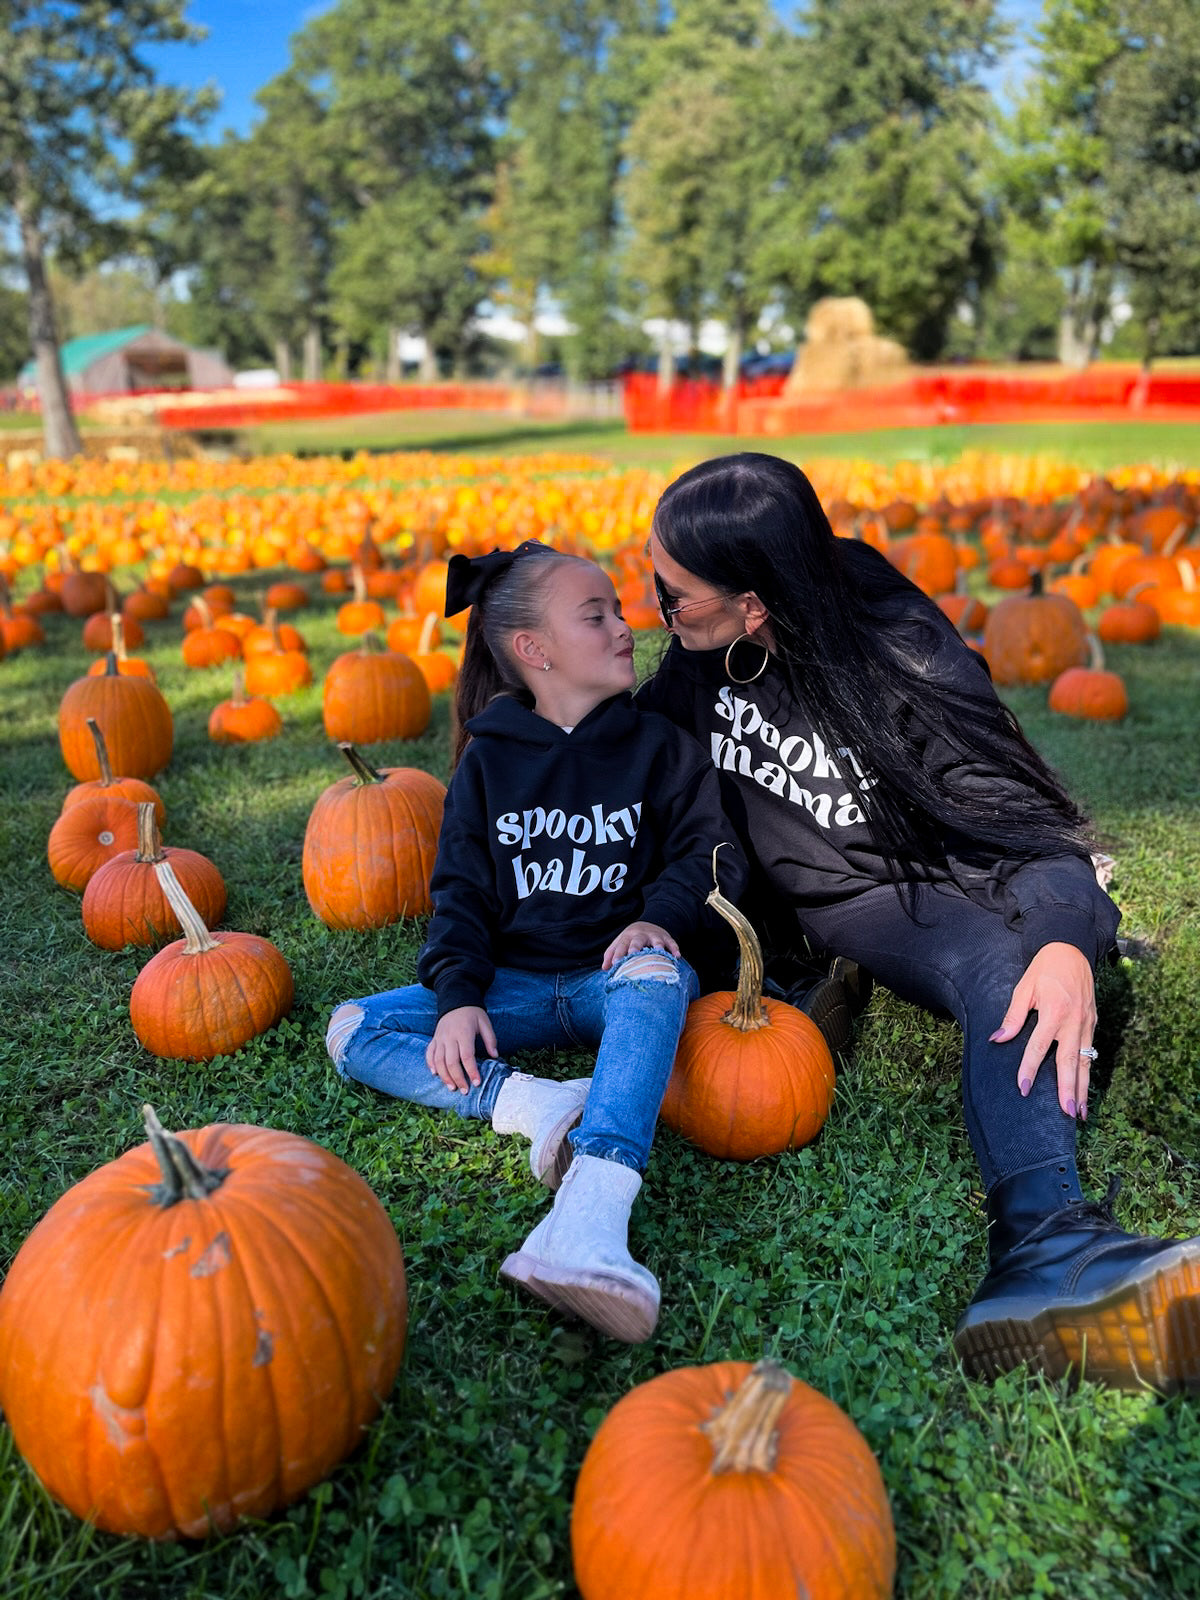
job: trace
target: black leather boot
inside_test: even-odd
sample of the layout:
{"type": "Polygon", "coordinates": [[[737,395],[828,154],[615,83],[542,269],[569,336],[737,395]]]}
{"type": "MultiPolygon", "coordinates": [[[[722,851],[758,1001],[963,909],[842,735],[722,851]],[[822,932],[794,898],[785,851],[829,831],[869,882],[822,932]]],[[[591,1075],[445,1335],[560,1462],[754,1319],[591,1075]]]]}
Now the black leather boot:
{"type": "Polygon", "coordinates": [[[953,1343],[969,1376],[992,1378],[1023,1363],[1052,1377],[1071,1374],[1127,1390],[1150,1386],[1165,1394],[1181,1389],[1200,1390],[1200,1238],[1173,1241],[1128,1234],[1115,1223],[1112,1206],[1120,1184],[1114,1179],[1102,1204],[1084,1201],[1073,1166],[1062,1164],[1015,1174],[997,1184],[988,1196],[990,1270],[958,1324],[953,1343]]]}
{"type": "Polygon", "coordinates": [[[792,1005],[806,1014],[816,1023],[833,1054],[845,1051],[851,1044],[854,1020],[866,1006],[873,988],[872,976],[854,962],[838,955],[828,964],[790,958],[769,963],[764,979],[764,993],[792,1005]]]}

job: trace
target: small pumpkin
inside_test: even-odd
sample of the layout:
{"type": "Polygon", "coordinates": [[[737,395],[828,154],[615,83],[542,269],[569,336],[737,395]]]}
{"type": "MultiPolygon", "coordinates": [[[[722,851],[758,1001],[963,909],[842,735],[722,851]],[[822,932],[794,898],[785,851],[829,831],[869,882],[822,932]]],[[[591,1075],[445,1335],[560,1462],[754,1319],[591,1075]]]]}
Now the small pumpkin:
{"type": "MultiPolygon", "coordinates": [[[[124,618],[116,613],[111,619],[111,652],[115,655],[118,674],[144,677],[154,684],[156,679],[153,669],[145,659],[128,655],[126,647],[126,634],[124,618]]],[[[90,676],[99,676],[107,672],[107,654],[93,663],[87,671],[90,676]]]]}
{"type": "Polygon", "coordinates": [[[428,726],[433,712],[429,686],[417,665],[404,653],[380,650],[378,638],[371,631],[363,636],[359,649],[341,653],[329,667],[323,686],[323,720],[326,733],[331,739],[356,744],[370,744],[389,739],[418,737],[428,726]]]}
{"type": "MultiPolygon", "coordinates": [[[[313,680],[312,668],[303,649],[290,647],[283,642],[279,624],[272,622],[273,648],[256,652],[247,657],[245,664],[245,681],[248,692],[255,695],[277,696],[291,694],[311,684],[313,680]]],[[[295,634],[296,630],[288,628],[289,634],[295,634]]]]}
{"type": "Polygon", "coordinates": [[[97,870],[114,856],[135,846],[137,838],[137,805],[119,794],[98,791],[62,812],[51,828],[47,844],[47,856],[51,872],[57,882],[69,890],[82,893],[97,870]]]}
{"type": "Polygon", "coordinates": [[[352,768],[352,775],[329,786],[317,800],[307,821],[302,852],[302,874],[305,891],[314,914],[330,928],[379,928],[402,918],[427,914],[432,908],[429,889],[444,806],[445,788],[429,774],[414,768],[373,769],[350,743],[343,741],[339,747],[352,768]]]}
{"type": "Polygon", "coordinates": [[[832,1104],[835,1086],[834,1060],[818,1027],[808,1016],[782,1001],[762,998],[763,961],[760,944],[748,920],[715,887],[706,902],[734,928],[740,953],[737,991],[704,995],[690,1005],[660,1112],[663,1122],[709,1154],[720,1159],[749,1160],[807,1144],[820,1132],[832,1104]]]}
{"type": "Polygon", "coordinates": [[[437,615],[431,612],[426,618],[416,649],[410,657],[422,675],[431,694],[443,692],[454,685],[458,676],[458,667],[454,659],[443,649],[433,649],[432,644],[436,631],[437,615]]]}
{"type": "Polygon", "coordinates": [[[182,928],[153,869],[157,863],[168,859],[187,896],[206,925],[217,923],[225,913],[227,898],[223,877],[213,862],[198,852],[180,847],[163,847],[152,804],[145,802],[138,806],[136,848],[112,856],[93,875],[85,888],[81,910],[84,929],[90,941],[105,949],[122,949],[128,944],[153,948],[180,934],[182,928]]]}
{"type": "Polygon", "coordinates": [[[165,947],[144,966],[134,983],[130,1000],[130,1015],[135,1035],[150,1053],[166,1059],[203,1060],[230,1053],[273,1026],[290,1011],[294,997],[293,978],[286,959],[271,942],[255,935],[226,931],[210,932],[183,890],[168,860],[161,861],[152,867],[184,932],[184,938],[165,947]]]}
{"type": "Polygon", "coordinates": [[[157,791],[143,779],[114,776],[103,732],[95,719],[90,717],[85,720],[94,742],[100,773],[98,778],[84,781],[72,787],[64,799],[62,809],[64,811],[99,792],[119,796],[135,803],[148,802],[152,805],[157,823],[161,827],[165,822],[165,807],[157,791]]]}
{"type": "Polygon", "coordinates": [[[572,1499],[571,1542],[575,1579],[583,1600],[627,1600],[634,1596],[665,1600],[728,1600],[737,1595],[767,1600],[804,1596],[809,1600],[885,1600],[893,1591],[897,1547],[889,1501],[878,1463],[854,1422],[834,1402],[772,1362],[728,1361],[665,1372],[628,1392],[604,1418],[584,1457],[572,1499]]]}
{"type": "Polygon", "coordinates": [[[281,732],[283,725],[281,715],[268,699],[257,696],[247,696],[244,692],[244,672],[241,666],[234,669],[231,698],[218,704],[211,712],[208,723],[208,734],[211,740],[220,743],[240,743],[257,742],[275,737],[281,732]]]}
{"type": "Polygon", "coordinates": [[[379,602],[368,598],[364,574],[361,566],[355,564],[352,570],[354,598],[338,608],[336,619],[337,630],[345,635],[358,636],[371,630],[384,627],[386,619],[383,607],[379,602]]]}
{"type": "Polygon", "coordinates": [[[1089,665],[1069,668],[1053,681],[1047,702],[1052,711],[1077,718],[1107,721],[1123,719],[1129,708],[1128,696],[1123,680],[1115,673],[1105,669],[1102,647],[1094,634],[1089,639],[1091,654],[1089,665]]]}
{"type": "Polygon", "coordinates": [[[357,1447],[396,1379],[406,1339],[407,1301],[403,1254],[389,1217],[362,1178],[336,1156],[304,1137],[266,1128],[221,1123],[172,1135],[143,1107],[148,1141],[95,1171],[61,1196],[21,1246],[0,1294],[0,1402],[19,1451],[52,1496],[103,1531],[159,1539],[227,1531],[245,1517],[264,1518],[303,1494],[357,1447]]]}

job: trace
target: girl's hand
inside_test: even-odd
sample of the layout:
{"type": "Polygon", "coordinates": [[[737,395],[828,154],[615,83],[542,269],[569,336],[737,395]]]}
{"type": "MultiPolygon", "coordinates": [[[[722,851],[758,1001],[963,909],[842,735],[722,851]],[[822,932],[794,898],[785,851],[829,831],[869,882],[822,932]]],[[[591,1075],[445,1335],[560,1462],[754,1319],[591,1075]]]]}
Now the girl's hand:
{"type": "Polygon", "coordinates": [[[670,934],[657,925],[639,921],[627,926],[610,944],[603,955],[602,970],[609,970],[628,955],[648,947],[669,952],[677,957],[681,955],[679,947],[670,934]]]}
{"type": "Polygon", "coordinates": [[[498,1058],[498,1048],[490,1018],[482,1007],[466,1006],[447,1012],[439,1020],[426,1052],[426,1061],[429,1068],[447,1087],[466,1093],[469,1085],[478,1086],[481,1081],[475,1058],[476,1037],[482,1039],[488,1058],[498,1058]]]}
{"type": "Polygon", "coordinates": [[[1090,1050],[1097,1017],[1092,969],[1085,956],[1072,945],[1051,942],[1038,951],[1014,989],[1012,998],[1000,1028],[991,1036],[992,1042],[1004,1042],[1016,1036],[1031,1011],[1037,1011],[1037,1020],[1016,1073],[1021,1094],[1028,1095],[1041,1064],[1051,1046],[1055,1045],[1059,1103],[1066,1115],[1086,1117],[1091,1057],[1080,1052],[1090,1050]]]}

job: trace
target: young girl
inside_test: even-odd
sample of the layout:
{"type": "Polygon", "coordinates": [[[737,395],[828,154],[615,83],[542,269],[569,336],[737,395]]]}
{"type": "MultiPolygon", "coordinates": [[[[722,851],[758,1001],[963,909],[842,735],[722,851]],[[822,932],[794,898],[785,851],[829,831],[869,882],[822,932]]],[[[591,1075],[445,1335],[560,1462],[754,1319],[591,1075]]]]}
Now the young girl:
{"type": "MultiPolygon", "coordinates": [[[[667,720],[633,708],[633,641],[609,578],[590,562],[528,540],[515,551],[449,561],[447,616],[472,606],[456,702],[460,734],[432,881],[434,912],[418,965],[420,984],[340,1005],[331,1017],[326,1044],[340,1073],[402,1098],[491,1121],[494,1130],[530,1137],[532,1173],[557,1193],[552,1210],[501,1267],[502,1276],[626,1343],[649,1338],[658,1319],[659,1284],[627,1251],[627,1226],[696,979],[680,948],[705,923],[714,845],[735,836],[721,813],[717,778],[701,747],[667,720]],[[550,1045],[599,1047],[592,1077],[560,1082],[513,1071],[510,1054],[550,1045]]],[[[721,851],[722,892],[737,894],[744,871],[739,851],[721,851]]]]}
{"type": "Polygon", "coordinates": [[[649,547],[671,646],[637,703],[668,716],[707,745],[757,880],[797,937],[857,962],[901,998],[955,1016],[964,1031],[963,1100],[967,1128],[987,1192],[990,1270],[958,1323],[954,1343],[969,1372],[989,1377],[1025,1361],[1055,1376],[1084,1363],[1088,1377],[1123,1387],[1200,1388],[1200,1239],[1177,1241],[1127,1234],[1115,1222],[1110,1202],[1086,1201],[1075,1162],[1076,1124],[1088,1116],[1096,1012],[1092,971],[1113,945],[1119,912],[1095,880],[1085,819],[995,694],[986,668],[930,600],[867,544],[835,537],[810,483],[795,465],[765,454],[744,453],[702,463],[670,484],[656,510],[649,547]]]}

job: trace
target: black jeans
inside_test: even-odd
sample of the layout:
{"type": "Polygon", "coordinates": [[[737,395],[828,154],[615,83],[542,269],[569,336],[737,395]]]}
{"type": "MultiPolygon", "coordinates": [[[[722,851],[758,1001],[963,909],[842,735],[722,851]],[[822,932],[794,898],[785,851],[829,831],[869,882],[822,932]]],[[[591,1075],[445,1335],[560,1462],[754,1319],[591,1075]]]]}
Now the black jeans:
{"type": "Polygon", "coordinates": [[[916,921],[909,917],[892,887],[881,886],[845,903],[797,913],[804,934],[818,946],[853,959],[901,999],[953,1016],[964,1034],[962,1091],[966,1127],[987,1190],[1012,1173],[1064,1161],[1075,1176],[1076,1123],[1059,1108],[1052,1054],[1043,1062],[1027,1099],[1017,1089],[1017,1067],[1035,1022],[1032,1015],[1014,1041],[992,1044],[988,1036],[1000,1026],[1016,984],[1027,966],[1020,939],[997,913],[976,904],[957,889],[924,885],[916,888],[916,921]]]}

